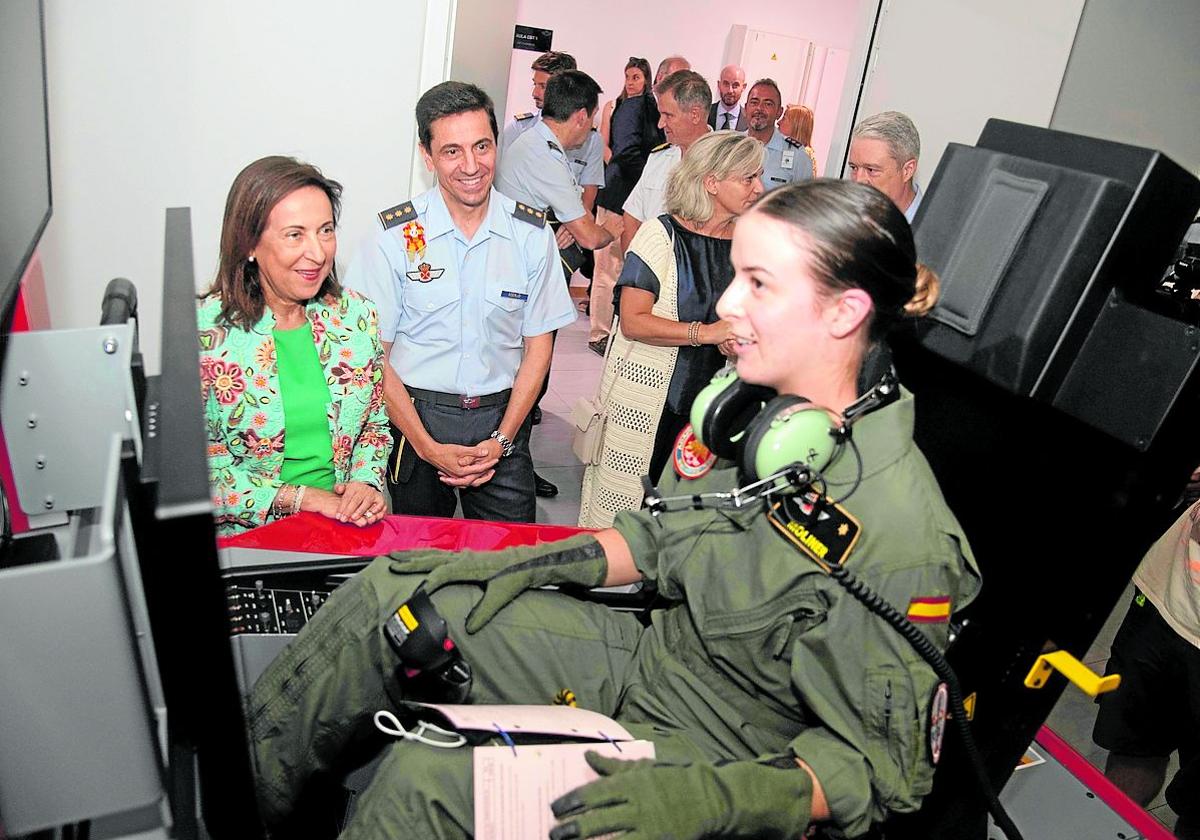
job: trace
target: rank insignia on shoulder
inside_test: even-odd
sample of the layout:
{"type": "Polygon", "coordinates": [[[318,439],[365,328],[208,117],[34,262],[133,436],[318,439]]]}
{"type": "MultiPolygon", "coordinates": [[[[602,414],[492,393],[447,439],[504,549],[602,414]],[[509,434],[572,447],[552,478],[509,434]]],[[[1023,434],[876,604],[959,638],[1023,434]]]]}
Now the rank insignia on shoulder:
{"type": "Polygon", "coordinates": [[[673,464],[676,472],[681,479],[692,480],[705,476],[713,467],[718,458],[696,437],[692,426],[689,422],[678,435],[673,448],[673,464]]]}
{"type": "Polygon", "coordinates": [[[426,283],[439,278],[444,274],[445,268],[432,268],[428,262],[423,262],[418,265],[417,270],[406,272],[406,277],[412,281],[426,283]]]}
{"type": "Polygon", "coordinates": [[[512,215],[516,218],[540,228],[544,227],[546,222],[546,216],[545,212],[533,208],[521,202],[516,202],[514,210],[512,215]]]}
{"type": "Polygon", "coordinates": [[[395,206],[379,212],[378,217],[382,226],[386,230],[417,218],[417,214],[411,202],[407,201],[395,206]]]}
{"type": "Polygon", "coordinates": [[[803,144],[789,136],[784,135],[784,140],[786,144],[796,148],[800,148],[803,144]]]}
{"type": "Polygon", "coordinates": [[[650,153],[652,154],[669,148],[671,144],[669,142],[665,142],[651,149],[650,153]]]}
{"type": "Polygon", "coordinates": [[[525,112],[527,113],[519,114],[514,116],[514,121],[524,121],[532,118],[536,116],[536,114],[532,112],[525,112]]]}

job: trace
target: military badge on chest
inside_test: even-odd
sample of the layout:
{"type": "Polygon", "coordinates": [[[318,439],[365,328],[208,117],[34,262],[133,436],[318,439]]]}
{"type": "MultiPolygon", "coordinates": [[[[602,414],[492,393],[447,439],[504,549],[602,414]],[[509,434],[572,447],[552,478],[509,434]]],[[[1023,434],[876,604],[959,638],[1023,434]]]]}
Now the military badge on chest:
{"type": "Polygon", "coordinates": [[[401,230],[405,242],[406,252],[410,261],[421,260],[424,256],[426,248],[425,230],[419,221],[413,220],[406,223],[401,230]]]}
{"type": "Polygon", "coordinates": [[[811,490],[796,496],[788,496],[772,504],[768,511],[768,519],[787,540],[827,571],[829,566],[843,564],[856,544],[862,529],[861,523],[841,505],[811,490]]]}
{"type": "Polygon", "coordinates": [[[444,274],[445,268],[434,268],[427,262],[423,262],[418,265],[416,270],[406,272],[406,276],[409,280],[417,282],[426,283],[439,278],[444,274]]]}

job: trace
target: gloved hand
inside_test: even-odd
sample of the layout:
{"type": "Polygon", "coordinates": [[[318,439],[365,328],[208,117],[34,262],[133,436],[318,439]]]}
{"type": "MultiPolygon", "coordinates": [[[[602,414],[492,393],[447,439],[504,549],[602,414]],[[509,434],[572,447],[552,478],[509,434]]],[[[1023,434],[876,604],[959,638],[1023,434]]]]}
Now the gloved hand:
{"type": "Polygon", "coordinates": [[[425,551],[395,554],[389,568],[396,573],[429,573],[424,587],[431,593],[451,583],[480,583],[486,588],[484,596],[468,615],[465,626],[468,633],[475,634],[504,607],[525,590],[553,584],[574,584],[590,587],[602,585],[607,573],[607,560],[601,545],[592,534],[580,534],[561,541],[530,546],[519,546],[492,552],[443,552],[425,551]]]}
{"type": "Polygon", "coordinates": [[[719,766],[703,762],[684,766],[660,764],[652,760],[624,761],[588,752],[585,759],[602,777],[555,800],[551,806],[560,823],[549,832],[551,840],[599,837],[614,832],[624,840],[690,840],[709,837],[801,838],[807,828],[811,816],[812,779],[790,756],[754,761],[738,761],[719,766]]]}

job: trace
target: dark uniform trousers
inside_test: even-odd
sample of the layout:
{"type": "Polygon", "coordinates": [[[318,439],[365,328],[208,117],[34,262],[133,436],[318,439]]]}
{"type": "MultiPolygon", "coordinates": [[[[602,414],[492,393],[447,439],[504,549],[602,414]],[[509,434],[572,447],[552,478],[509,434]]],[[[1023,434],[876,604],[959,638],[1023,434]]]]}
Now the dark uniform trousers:
{"type": "MultiPolygon", "coordinates": [[[[500,459],[490,480],[479,487],[455,488],[440,482],[436,467],[421,459],[393,425],[392,430],[394,444],[388,472],[388,481],[393,513],[426,516],[453,517],[456,505],[456,490],[466,518],[495,521],[534,522],[536,514],[533,467],[529,446],[531,422],[528,416],[517,431],[512,455],[500,459]]],[[[507,403],[470,409],[438,404],[414,397],[413,404],[426,430],[437,442],[473,446],[487,439],[500,425],[507,403]]]]}
{"type": "MultiPolygon", "coordinates": [[[[255,685],[247,707],[260,806],[270,825],[302,803],[304,783],[310,773],[342,773],[337,759],[366,738],[384,746],[385,738],[373,730],[372,714],[408,698],[395,672],[399,662],[380,630],[388,617],[406,601],[425,576],[392,573],[389,557],[381,557],[341,586],[321,609],[323,620],[308,625],[255,685]]],[[[543,590],[525,592],[475,635],[466,634],[462,621],[481,596],[479,587],[458,585],[436,591],[431,598],[475,676],[468,703],[550,704],[563,688],[575,692],[579,706],[612,715],[617,710],[643,628],[633,615],[543,590]]],[[[357,799],[354,813],[341,838],[466,838],[473,833],[472,749],[440,749],[397,739],[388,746],[370,787],[357,799]]],[[[660,760],[701,759],[690,743],[650,724],[625,724],[633,736],[654,739],[660,760]]]]}

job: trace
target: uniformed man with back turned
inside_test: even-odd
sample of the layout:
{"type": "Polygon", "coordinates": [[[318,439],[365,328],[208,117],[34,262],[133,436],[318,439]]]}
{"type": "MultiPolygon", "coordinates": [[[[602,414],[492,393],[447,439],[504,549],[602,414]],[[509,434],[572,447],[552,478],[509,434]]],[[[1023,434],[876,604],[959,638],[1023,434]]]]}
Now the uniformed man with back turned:
{"type": "MultiPolygon", "coordinates": [[[[535,106],[534,110],[516,116],[503,130],[500,140],[500,151],[501,157],[517,138],[540,122],[543,112],[545,94],[549,79],[561,72],[578,69],[576,59],[566,52],[551,51],[541,54],[532,64],[532,96],[535,106]]],[[[587,214],[592,215],[598,190],[604,186],[603,140],[594,129],[568,157],[568,163],[576,181],[582,189],[582,200],[587,214]]]]}
{"type": "Polygon", "coordinates": [[[432,190],[379,213],[381,228],[350,264],[345,285],[365,294],[379,306],[381,336],[389,363],[384,372],[385,397],[396,443],[388,473],[394,513],[452,517],[458,497],[468,518],[530,522],[535,516],[533,465],[529,450],[529,413],[551,359],[551,332],[574,321],[575,313],[561,277],[557,248],[543,212],[502,196],[493,189],[497,130],[491,98],[474,85],[451,81],[432,87],[416,103],[420,150],[437,183],[432,190]]]}

